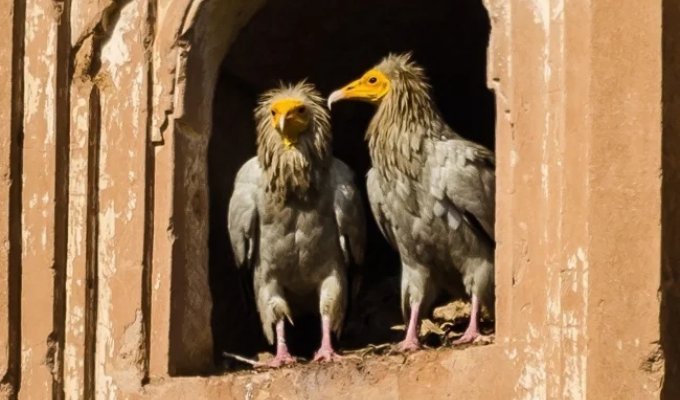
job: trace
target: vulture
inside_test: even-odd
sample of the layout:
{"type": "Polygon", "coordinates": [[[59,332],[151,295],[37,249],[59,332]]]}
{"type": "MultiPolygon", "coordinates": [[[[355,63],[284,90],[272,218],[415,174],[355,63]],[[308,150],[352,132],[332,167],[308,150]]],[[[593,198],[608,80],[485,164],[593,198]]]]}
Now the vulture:
{"type": "Polygon", "coordinates": [[[347,270],[349,263],[362,264],[365,242],[365,220],[359,193],[354,183],[353,173],[347,165],[332,156],[330,118],[323,99],[312,84],[303,81],[293,85],[282,84],[262,95],[255,110],[257,154],[242,165],[236,176],[228,212],[228,230],[236,262],[239,267],[252,269],[254,295],[264,334],[271,345],[276,338],[276,354],[272,361],[259,366],[277,367],[296,361],[289,352],[285,338],[285,319],[292,325],[295,315],[319,313],[321,317],[322,343],[314,358],[319,361],[333,361],[339,357],[331,345],[331,334],[341,332],[347,300],[347,270]]]}
{"type": "Polygon", "coordinates": [[[454,344],[473,342],[479,335],[478,319],[481,303],[493,313],[494,299],[494,259],[495,157],[491,151],[462,137],[447,125],[432,98],[431,89],[423,68],[413,61],[411,53],[397,55],[390,54],[360,78],[333,92],[328,99],[329,109],[334,102],[345,99],[367,102],[376,106],[376,111],[370,122],[365,135],[368,145],[372,166],[367,174],[367,190],[372,213],[383,235],[399,253],[402,265],[401,288],[401,308],[407,327],[405,339],[399,345],[403,351],[419,349],[417,330],[420,316],[429,310],[441,290],[454,292],[463,285],[471,300],[471,317],[464,334],[454,344]]]}

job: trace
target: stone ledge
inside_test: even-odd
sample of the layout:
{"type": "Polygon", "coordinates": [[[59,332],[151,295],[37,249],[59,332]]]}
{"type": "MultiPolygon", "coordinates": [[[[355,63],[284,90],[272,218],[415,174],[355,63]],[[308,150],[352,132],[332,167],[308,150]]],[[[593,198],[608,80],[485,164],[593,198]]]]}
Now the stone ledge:
{"type": "Polygon", "coordinates": [[[507,360],[497,344],[459,349],[446,348],[421,351],[407,356],[395,355],[370,357],[363,361],[348,359],[334,365],[304,364],[294,367],[262,372],[246,371],[221,376],[169,378],[150,382],[138,398],[169,399],[193,398],[198,399],[327,399],[441,399],[457,397],[464,398],[489,398],[500,377],[497,373],[504,369],[498,366],[507,360]]]}

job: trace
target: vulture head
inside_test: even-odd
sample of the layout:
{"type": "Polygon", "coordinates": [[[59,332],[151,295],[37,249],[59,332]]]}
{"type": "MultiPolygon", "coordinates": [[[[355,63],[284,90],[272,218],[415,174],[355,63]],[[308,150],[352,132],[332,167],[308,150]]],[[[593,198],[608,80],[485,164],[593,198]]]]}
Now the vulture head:
{"type": "Polygon", "coordinates": [[[354,100],[366,102],[376,105],[379,109],[390,107],[396,110],[410,106],[417,106],[419,102],[425,102],[424,106],[430,106],[430,87],[423,68],[413,61],[411,53],[391,54],[386,57],[378,64],[367,71],[358,79],[351,82],[340,89],[333,92],[328,99],[328,107],[340,100],[354,100]]]}
{"type": "Polygon", "coordinates": [[[419,150],[422,146],[422,141],[433,132],[440,132],[446,126],[430,94],[431,89],[423,68],[413,61],[410,53],[388,55],[379,63],[367,71],[358,79],[333,92],[328,99],[328,107],[338,100],[355,100],[374,104],[377,109],[366,131],[366,135],[373,164],[388,168],[394,167],[409,176],[416,177],[424,159],[419,150]]]}
{"type": "Polygon", "coordinates": [[[308,200],[318,188],[323,173],[327,170],[331,157],[331,141],[330,118],[320,94],[311,84],[302,81],[293,85],[281,84],[277,87],[266,92],[261,96],[255,111],[255,118],[257,126],[257,156],[267,178],[267,191],[273,194],[276,200],[285,201],[293,197],[299,200],[308,200]]]}

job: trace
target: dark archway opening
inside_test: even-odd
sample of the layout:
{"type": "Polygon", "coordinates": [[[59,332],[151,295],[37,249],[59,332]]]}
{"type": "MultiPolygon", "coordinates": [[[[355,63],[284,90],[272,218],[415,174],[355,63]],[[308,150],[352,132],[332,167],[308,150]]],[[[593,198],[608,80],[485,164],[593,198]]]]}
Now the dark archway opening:
{"type": "MultiPolygon", "coordinates": [[[[486,88],[486,54],[490,31],[490,21],[481,0],[412,2],[407,0],[349,2],[340,0],[287,2],[282,0],[270,0],[243,29],[224,60],[214,98],[213,128],[209,151],[210,219],[210,282],[214,305],[212,323],[216,359],[220,360],[223,351],[252,355],[267,348],[252,299],[242,299],[241,281],[245,274],[235,268],[226,230],[226,213],[235,175],[239,166],[255,154],[253,110],[258,95],[281,80],[291,82],[307,78],[326,96],[330,91],[355,78],[390,52],[413,51],[415,59],[425,67],[432,83],[436,101],[450,125],[465,137],[494,149],[495,107],[493,94],[486,88]]],[[[364,194],[368,220],[368,250],[363,271],[361,291],[352,304],[341,342],[344,348],[396,340],[403,334],[389,328],[402,322],[399,307],[399,257],[385,242],[371,217],[365,193],[365,175],[371,163],[363,136],[373,111],[371,106],[349,102],[333,108],[334,154],[353,168],[364,194]]],[[[295,329],[289,329],[289,343],[296,354],[310,355],[320,341],[318,318],[311,317],[306,321],[296,321],[295,329]]]]}

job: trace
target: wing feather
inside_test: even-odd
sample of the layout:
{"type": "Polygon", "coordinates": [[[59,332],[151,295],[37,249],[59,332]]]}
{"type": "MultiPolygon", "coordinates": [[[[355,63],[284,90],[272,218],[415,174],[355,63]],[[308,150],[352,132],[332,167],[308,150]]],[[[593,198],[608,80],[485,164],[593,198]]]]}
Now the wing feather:
{"type": "Polygon", "coordinates": [[[364,258],[366,233],[365,220],[365,216],[362,203],[359,192],[354,182],[354,177],[350,168],[340,160],[335,159],[333,164],[332,171],[334,186],[334,210],[338,228],[338,236],[345,260],[349,264],[351,258],[357,264],[362,264],[364,258]]]}
{"type": "Polygon", "coordinates": [[[385,211],[386,207],[386,199],[384,190],[381,184],[381,178],[378,172],[375,168],[371,168],[367,174],[367,190],[370,206],[375,220],[381,232],[390,245],[396,250],[397,248],[397,243],[393,234],[392,225],[385,211]]]}
{"type": "Polygon", "coordinates": [[[491,241],[495,241],[495,157],[491,151],[477,144],[461,139],[434,142],[434,157],[429,158],[431,163],[430,192],[440,201],[449,206],[455,214],[463,216],[466,223],[481,234],[485,234],[491,241]]]}
{"type": "Polygon", "coordinates": [[[252,158],[240,168],[235,179],[233,192],[229,203],[228,222],[228,230],[237,266],[243,266],[252,267],[256,256],[256,247],[259,241],[257,201],[262,181],[262,170],[256,158],[252,158]]]}

